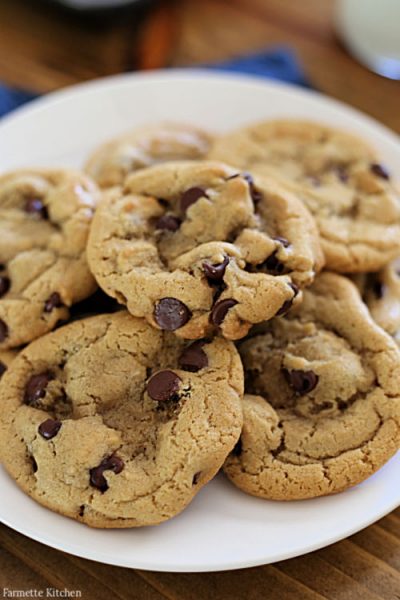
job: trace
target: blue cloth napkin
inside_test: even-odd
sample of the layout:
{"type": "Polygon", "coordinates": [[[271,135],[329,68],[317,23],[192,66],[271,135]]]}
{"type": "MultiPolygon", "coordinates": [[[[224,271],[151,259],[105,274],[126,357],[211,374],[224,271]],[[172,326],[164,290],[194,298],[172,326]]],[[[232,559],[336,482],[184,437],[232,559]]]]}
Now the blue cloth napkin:
{"type": "MultiPolygon", "coordinates": [[[[294,54],[290,49],[284,48],[277,48],[237,58],[225,62],[209,65],[205,67],[215,70],[246,73],[287,82],[296,84],[305,87],[310,87],[305,75],[294,54]]],[[[16,90],[0,83],[0,118],[14,109],[37,97],[33,93],[23,90],[16,90]]]]}

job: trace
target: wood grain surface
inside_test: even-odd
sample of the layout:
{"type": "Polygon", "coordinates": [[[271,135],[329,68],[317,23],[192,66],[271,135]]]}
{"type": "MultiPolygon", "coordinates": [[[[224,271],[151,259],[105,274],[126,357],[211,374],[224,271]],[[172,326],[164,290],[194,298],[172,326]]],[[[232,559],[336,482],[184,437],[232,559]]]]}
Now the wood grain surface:
{"type": "MultiPolygon", "coordinates": [[[[333,24],[334,1],[330,0],[188,0],[154,2],[150,8],[102,19],[80,19],[51,9],[36,0],[0,0],[0,81],[41,93],[81,81],[136,68],[144,69],[205,63],[273,46],[285,45],[294,48],[312,84],[319,90],[365,111],[400,133],[400,84],[380,77],[368,71],[349,56],[335,36],[333,24]]],[[[49,588],[81,590],[83,600],[157,600],[161,599],[176,600],[400,600],[400,508],[374,525],[344,541],[302,557],[262,567],[238,571],[206,574],[178,574],[137,571],[103,565],[64,554],[32,541],[4,526],[0,526],[0,598],[4,588],[45,590],[49,588]]]]}

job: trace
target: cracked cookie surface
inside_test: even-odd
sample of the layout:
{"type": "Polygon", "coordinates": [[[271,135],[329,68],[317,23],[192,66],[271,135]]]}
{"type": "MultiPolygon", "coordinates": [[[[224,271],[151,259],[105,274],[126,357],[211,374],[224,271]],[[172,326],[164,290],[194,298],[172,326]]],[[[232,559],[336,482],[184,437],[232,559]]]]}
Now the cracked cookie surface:
{"type": "Polygon", "coordinates": [[[105,188],[122,184],[127,175],[136,171],[154,164],[185,159],[189,160],[200,159],[204,157],[208,151],[211,143],[211,135],[197,128],[187,125],[162,123],[157,125],[148,126],[136,129],[129,133],[120,136],[100,146],[88,159],[85,169],[87,173],[95,179],[100,186],[105,188]]]}
{"type": "Polygon", "coordinates": [[[262,178],[256,180],[223,164],[206,162],[178,162],[145,169],[127,178],[123,188],[110,189],[96,212],[88,244],[88,258],[92,272],[105,292],[127,306],[133,316],[145,317],[152,326],[172,331],[182,338],[198,339],[219,329],[227,339],[238,339],[246,335],[251,325],[284,313],[301,300],[302,288],[310,284],[323,263],[315,224],[308,212],[292,193],[281,188],[274,180],[262,178]]]}
{"type": "Polygon", "coordinates": [[[254,173],[265,173],[274,175],[296,192],[313,215],[318,226],[328,269],[346,273],[378,270],[400,252],[400,200],[399,189],[392,183],[389,172],[378,161],[374,151],[363,141],[346,133],[312,122],[280,120],[258,123],[216,139],[209,154],[209,158],[223,161],[254,173]]]}
{"type": "Polygon", "coordinates": [[[0,350],[15,347],[28,342],[53,329],[59,320],[68,319],[69,307],[90,295],[97,287],[86,260],[86,247],[89,229],[99,194],[97,186],[87,177],[77,172],[61,170],[43,170],[38,169],[17,171],[0,176],[0,350]]]}
{"type": "Polygon", "coordinates": [[[311,288],[305,291],[303,304],[295,309],[285,318],[272,320],[257,334],[242,343],[239,348],[245,369],[244,428],[239,442],[226,462],[224,470],[235,485],[248,493],[269,499],[288,500],[309,498],[340,492],[364,480],[380,468],[400,447],[400,353],[392,339],[373,322],[354,285],[344,277],[327,272],[319,275],[311,288]]]}
{"type": "Polygon", "coordinates": [[[0,458],[5,467],[23,490],[39,502],[55,511],[96,527],[135,527],[159,523],[179,513],[195,495],[217,472],[239,437],[242,425],[243,368],[237,351],[232,343],[220,338],[187,343],[168,333],[151,328],[145,320],[134,318],[125,311],[78,321],[47,335],[24,349],[4,375],[0,393],[0,458]]]}

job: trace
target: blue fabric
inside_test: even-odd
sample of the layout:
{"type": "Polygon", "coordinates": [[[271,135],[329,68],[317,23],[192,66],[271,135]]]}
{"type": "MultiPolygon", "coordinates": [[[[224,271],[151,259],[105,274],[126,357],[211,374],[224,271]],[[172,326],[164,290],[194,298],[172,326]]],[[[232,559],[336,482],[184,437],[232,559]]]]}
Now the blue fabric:
{"type": "Polygon", "coordinates": [[[274,49],[236,58],[221,63],[205,65],[208,69],[245,73],[269,78],[299,85],[303,87],[310,88],[311,86],[298,62],[295,54],[289,49],[283,47],[279,47],[274,49]]]}
{"type": "MultiPolygon", "coordinates": [[[[205,66],[209,69],[245,73],[283,81],[306,87],[311,87],[301,67],[298,63],[295,54],[288,48],[278,48],[272,49],[223,62],[205,66]]],[[[36,97],[33,93],[26,91],[13,89],[0,83],[0,118],[9,112],[31,100],[36,97]]]]}
{"type": "Polygon", "coordinates": [[[36,97],[35,95],[29,92],[14,89],[6,86],[0,83],[0,118],[9,112],[18,107],[28,102],[36,97]]]}

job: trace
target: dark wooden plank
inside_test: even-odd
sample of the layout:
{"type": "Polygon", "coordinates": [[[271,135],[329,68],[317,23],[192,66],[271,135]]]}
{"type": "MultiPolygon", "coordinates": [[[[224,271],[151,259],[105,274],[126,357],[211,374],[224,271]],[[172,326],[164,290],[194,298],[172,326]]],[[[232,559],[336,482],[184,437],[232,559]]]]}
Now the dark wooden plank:
{"type": "MultiPolygon", "coordinates": [[[[74,557],[42,545],[19,534],[4,526],[0,526],[0,546],[3,551],[12,555],[23,573],[27,570],[36,575],[41,584],[38,589],[53,587],[60,589],[80,590],[84,599],[92,598],[96,600],[109,600],[113,598],[120,600],[165,600],[162,594],[158,593],[155,589],[132,570],[105,565],[74,557]]],[[[10,580],[14,588],[20,585],[18,566],[13,574],[11,571],[10,580]]],[[[0,554],[0,573],[8,570],[0,554]]]]}
{"type": "Polygon", "coordinates": [[[140,572],[143,578],[150,582],[167,597],[176,600],[259,600],[263,598],[270,600],[325,600],[325,596],[319,594],[300,581],[295,580],[272,566],[226,572],[193,574],[183,574],[140,572]]]}

